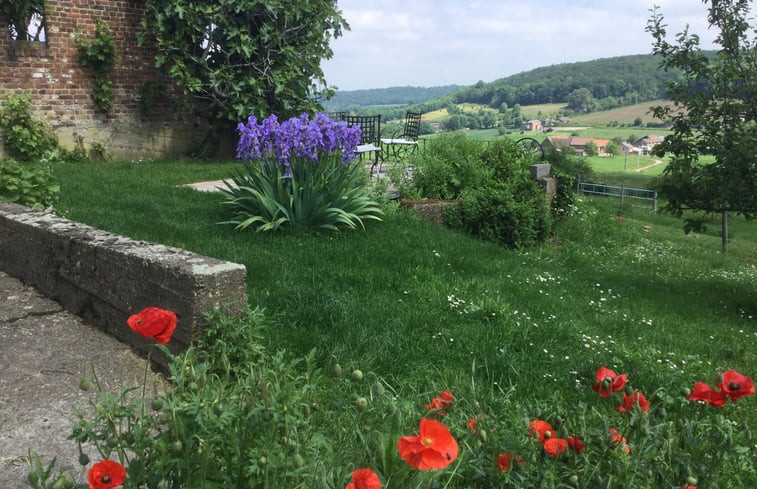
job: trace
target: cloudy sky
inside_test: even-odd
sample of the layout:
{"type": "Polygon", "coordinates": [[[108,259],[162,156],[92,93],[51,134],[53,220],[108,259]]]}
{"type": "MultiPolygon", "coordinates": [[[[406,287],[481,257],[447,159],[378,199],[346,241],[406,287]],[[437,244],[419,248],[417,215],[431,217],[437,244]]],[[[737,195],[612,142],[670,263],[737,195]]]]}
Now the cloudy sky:
{"type": "Polygon", "coordinates": [[[343,90],[408,86],[432,87],[451,84],[470,85],[482,80],[487,82],[542,66],[632,54],[650,54],[652,39],[645,29],[652,5],[658,5],[665,18],[670,38],[689,24],[691,32],[699,34],[704,48],[713,48],[714,33],[707,28],[707,5],[699,0],[343,0],[338,0],[338,6],[352,29],[331,43],[335,55],[322,63],[327,82],[343,90]]]}

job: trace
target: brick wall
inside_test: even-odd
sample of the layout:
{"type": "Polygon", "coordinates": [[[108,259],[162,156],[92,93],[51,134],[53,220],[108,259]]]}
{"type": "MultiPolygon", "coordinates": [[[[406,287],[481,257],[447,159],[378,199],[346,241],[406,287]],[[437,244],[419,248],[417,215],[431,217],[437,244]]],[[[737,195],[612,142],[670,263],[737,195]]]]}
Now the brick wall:
{"type": "Polygon", "coordinates": [[[30,91],[37,118],[48,122],[58,135],[62,145],[72,147],[78,139],[88,148],[95,142],[102,144],[113,157],[128,158],[141,156],[166,157],[183,153],[204,136],[205,126],[186,111],[176,110],[166,102],[170,97],[163,96],[150,101],[148,112],[140,107],[141,94],[148,83],[154,86],[161,82],[170,90],[171,84],[155,69],[154,48],[149,45],[138,47],[137,37],[140,31],[144,10],[144,2],[136,0],[45,0],[46,42],[13,41],[7,28],[10,20],[0,12],[0,98],[10,92],[30,91]],[[118,60],[112,74],[115,101],[108,115],[95,110],[91,95],[93,81],[90,69],[79,65],[75,35],[82,35],[93,40],[95,23],[99,18],[108,24],[113,35],[118,60]]]}

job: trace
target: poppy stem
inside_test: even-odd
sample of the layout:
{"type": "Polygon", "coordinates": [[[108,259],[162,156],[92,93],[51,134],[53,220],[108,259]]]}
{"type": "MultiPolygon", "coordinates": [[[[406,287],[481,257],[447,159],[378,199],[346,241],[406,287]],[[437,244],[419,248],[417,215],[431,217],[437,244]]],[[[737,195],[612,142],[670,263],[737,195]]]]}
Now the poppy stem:
{"type": "Polygon", "coordinates": [[[142,391],[142,416],[144,416],[146,411],[146,401],[145,397],[146,393],[146,385],[150,362],[150,358],[152,350],[152,344],[148,350],[145,364],[145,368],[143,380],[142,391]]]}

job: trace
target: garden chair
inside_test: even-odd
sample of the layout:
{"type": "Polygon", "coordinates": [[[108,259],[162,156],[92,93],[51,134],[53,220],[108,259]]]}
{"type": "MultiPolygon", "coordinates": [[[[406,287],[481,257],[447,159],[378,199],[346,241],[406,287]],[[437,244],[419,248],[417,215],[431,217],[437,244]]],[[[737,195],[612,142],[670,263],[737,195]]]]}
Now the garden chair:
{"type": "Polygon", "coordinates": [[[381,142],[386,148],[386,154],[391,156],[394,161],[404,162],[417,151],[421,119],[421,113],[415,112],[406,112],[404,127],[401,133],[395,134],[388,138],[382,138],[381,142]]]}
{"type": "Polygon", "coordinates": [[[342,119],[349,126],[359,125],[361,132],[361,138],[360,143],[356,149],[356,153],[361,159],[367,154],[372,160],[370,171],[371,177],[375,169],[379,164],[381,153],[380,135],[381,131],[381,115],[371,116],[362,116],[344,115],[342,119]]]}

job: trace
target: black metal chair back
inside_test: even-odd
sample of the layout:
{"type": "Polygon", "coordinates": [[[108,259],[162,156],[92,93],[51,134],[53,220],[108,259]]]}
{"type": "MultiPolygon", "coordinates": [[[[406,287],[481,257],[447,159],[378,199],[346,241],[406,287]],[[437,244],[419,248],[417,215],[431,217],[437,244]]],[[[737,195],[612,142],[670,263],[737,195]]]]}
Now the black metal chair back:
{"type": "Polygon", "coordinates": [[[342,119],[349,126],[359,125],[361,132],[361,145],[372,144],[379,146],[380,144],[379,140],[381,131],[381,115],[369,116],[362,116],[344,115],[342,119]]]}
{"type": "Polygon", "coordinates": [[[343,121],[345,116],[347,115],[347,112],[341,111],[337,111],[339,112],[326,112],[325,115],[329,117],[331,120],[336,122],[343,121]]]}
{"type": "Polygon", "coordinates": [[[401,138],[409,138],[415,141],[417,141],[419,137],[420,130],[421,118],[422,114],[415,112],[407,112],[405,121],[404,132],[401,138]]]}

